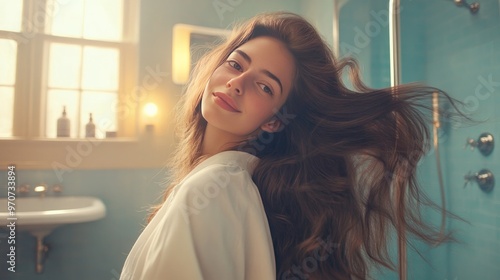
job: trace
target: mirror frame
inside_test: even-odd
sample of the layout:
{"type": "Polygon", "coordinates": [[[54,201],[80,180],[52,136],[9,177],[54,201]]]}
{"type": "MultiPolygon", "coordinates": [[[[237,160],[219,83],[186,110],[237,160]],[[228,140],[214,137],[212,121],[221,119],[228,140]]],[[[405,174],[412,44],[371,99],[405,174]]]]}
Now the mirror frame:
{"type": "MultiPolygon", "coordinates": [[[[231,32],[230,30],[206,27],[179,23],[173,26],[172,55],[172,80],[175,84],[182,85],[186,84],[189,79],[192,63],[191,59],[192,55],[191,44],[191,39],[192,35],[197,35],[215,37],[214,39],[221,38],[226,39],[231,32]]],[[[215,40],[207,40],[207,43],[213,43],[215,40]]]]}

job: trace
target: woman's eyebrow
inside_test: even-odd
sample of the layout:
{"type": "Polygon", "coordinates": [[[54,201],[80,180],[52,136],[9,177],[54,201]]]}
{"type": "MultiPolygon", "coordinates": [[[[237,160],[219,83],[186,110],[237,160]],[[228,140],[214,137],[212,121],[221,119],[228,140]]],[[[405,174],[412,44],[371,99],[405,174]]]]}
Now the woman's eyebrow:
{"type": "Polygon", "coordinates": [[[249,63],[253,62],[252,61],[250,57],[245,52],[238,49],[234,51],[239,54],[249,63]]]}
{"type": "MultiPolygon", "coordinates": [[[[261,72],[262,72],[269,77],[277,82],[280,88],[280,94],[282,93],[283,89],[282,84],[279,78],[268,70],[261,70],[261,72]]],[[[233,52],[239,53],[238,54],[243,57],[243,59],[247,61],[250,64],[252,61],[251,57],[248,54],[241,50],[237,49],[233,52]]]]}

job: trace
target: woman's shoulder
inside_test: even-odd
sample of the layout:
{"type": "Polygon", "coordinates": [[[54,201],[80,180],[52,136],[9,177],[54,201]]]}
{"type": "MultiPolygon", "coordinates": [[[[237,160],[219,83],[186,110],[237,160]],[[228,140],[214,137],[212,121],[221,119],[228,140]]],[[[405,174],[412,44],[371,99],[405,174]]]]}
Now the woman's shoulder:
{"type": "Polygon", "coordinates": [[[192,210],[196,212],[206,210],[213,207],[229,207],[235,210],[245,211],[251,205],[260,207],[261,203],[261,199],[256,186],[252,180],[251,175],[256,158],[246,153],[230,151],[217,158],[209,158],[200,164],[195,172],[191,172],[175,189],[172,200],[172,204],[181,204],[184,208],[192,210]]]}
{"type": "Polygon", "coordinates": [[[222,187],[229,183],[229,180],[234,180],[251,179],[254,168],[258,161],[258,158],[248,153],[237,151],[225,151],[214,155],[206,159],[199,164],[182,180],[181,184],[191,183],[196,182],[201,180],[201,183],[214,183],[222,187]]]}
{"type": "Polygon", "coordinates": [[[194,168],[191,173],[196,173],[203,169],[216,166],[221,167],[225,167],[229,172],[234,171],[241,170],[245,170],[249,173],[252,174],[255,166],[258,162],[258,158],[251,154],[245,152],[239,151],[233,151],[232,150],[218,153],[207,158],[194,168]]]}
{"type": "Polygon", "coordinates": [[[252,170],[250,170],[240,162],[234,161],[227,161],[223,162],[217,161],[219,162],[211,162],[210,164],[206,164],[201,168],[187,178],[178,186],[180,191],[183,189],[189,192],[195,191],[198,192],[200,191],[208,195],[211,193],[218,193],[221,191],[226,191],[230,192],[235,191],[241,191],[255,186],[251,178],[251,174],[252,170]]]}

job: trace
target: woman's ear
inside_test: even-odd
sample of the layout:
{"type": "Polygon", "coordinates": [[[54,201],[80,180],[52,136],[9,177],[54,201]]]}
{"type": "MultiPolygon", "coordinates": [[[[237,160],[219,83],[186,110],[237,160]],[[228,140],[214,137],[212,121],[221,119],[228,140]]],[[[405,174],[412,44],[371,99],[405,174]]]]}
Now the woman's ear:
{"type": "Polygon", "coordinates": [[[261,129],[267,132],[272,133],[282,130],[282,126],[283,126],[282,122],[278,119],[272,119],[261,126],[261,129]]]}

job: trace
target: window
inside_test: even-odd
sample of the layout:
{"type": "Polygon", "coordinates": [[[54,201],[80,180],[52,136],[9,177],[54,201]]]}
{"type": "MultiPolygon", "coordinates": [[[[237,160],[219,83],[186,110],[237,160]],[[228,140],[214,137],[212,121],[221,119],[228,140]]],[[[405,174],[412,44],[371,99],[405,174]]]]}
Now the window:
{"type": "Polygon", "coordinates": [[[0,63],[0,99],[2,106],[0,110],[0,137],[11,136],[13,127],[13,115],[14,99],[15,79],[17,50],[17,43],[13,40],[0,38],[0,61],[3,63],[0,63]]]}
{"type": "Polygon", "coordinates": [[[0,0],[0,75],[0,137],[41,138],[56,138],[57,120],[62,114],[64,107],[70,122],[70,138],[85,138],[85,127],[91,113],[96,127],[96,138],[104,138],[107,131],[115,131],[120,136],[134,136],[135,131],[127,127],[129,118],[117,117],[118,105],[124,97],[127,88],[132,88],[135,74],[136,49],[137,9],[138,1],[120,0],[46,0],[42,1],[22,0],[0,0]]]}
{"type": "MultiPolygon", "coordinates": [[[[15,40],[8,39],[7,32],[2,32],[0,35],[0,102],[0,137],[12,136],[13,124],[13,118],[14,96],[16,80],[15,75],[16,71],[17,43],[15,40]]],[[[4,31],[17,32],[21,32],[21,14],[23,6],[21,1],[0,0],[0,23],[0,30],[4,31]]]]}

